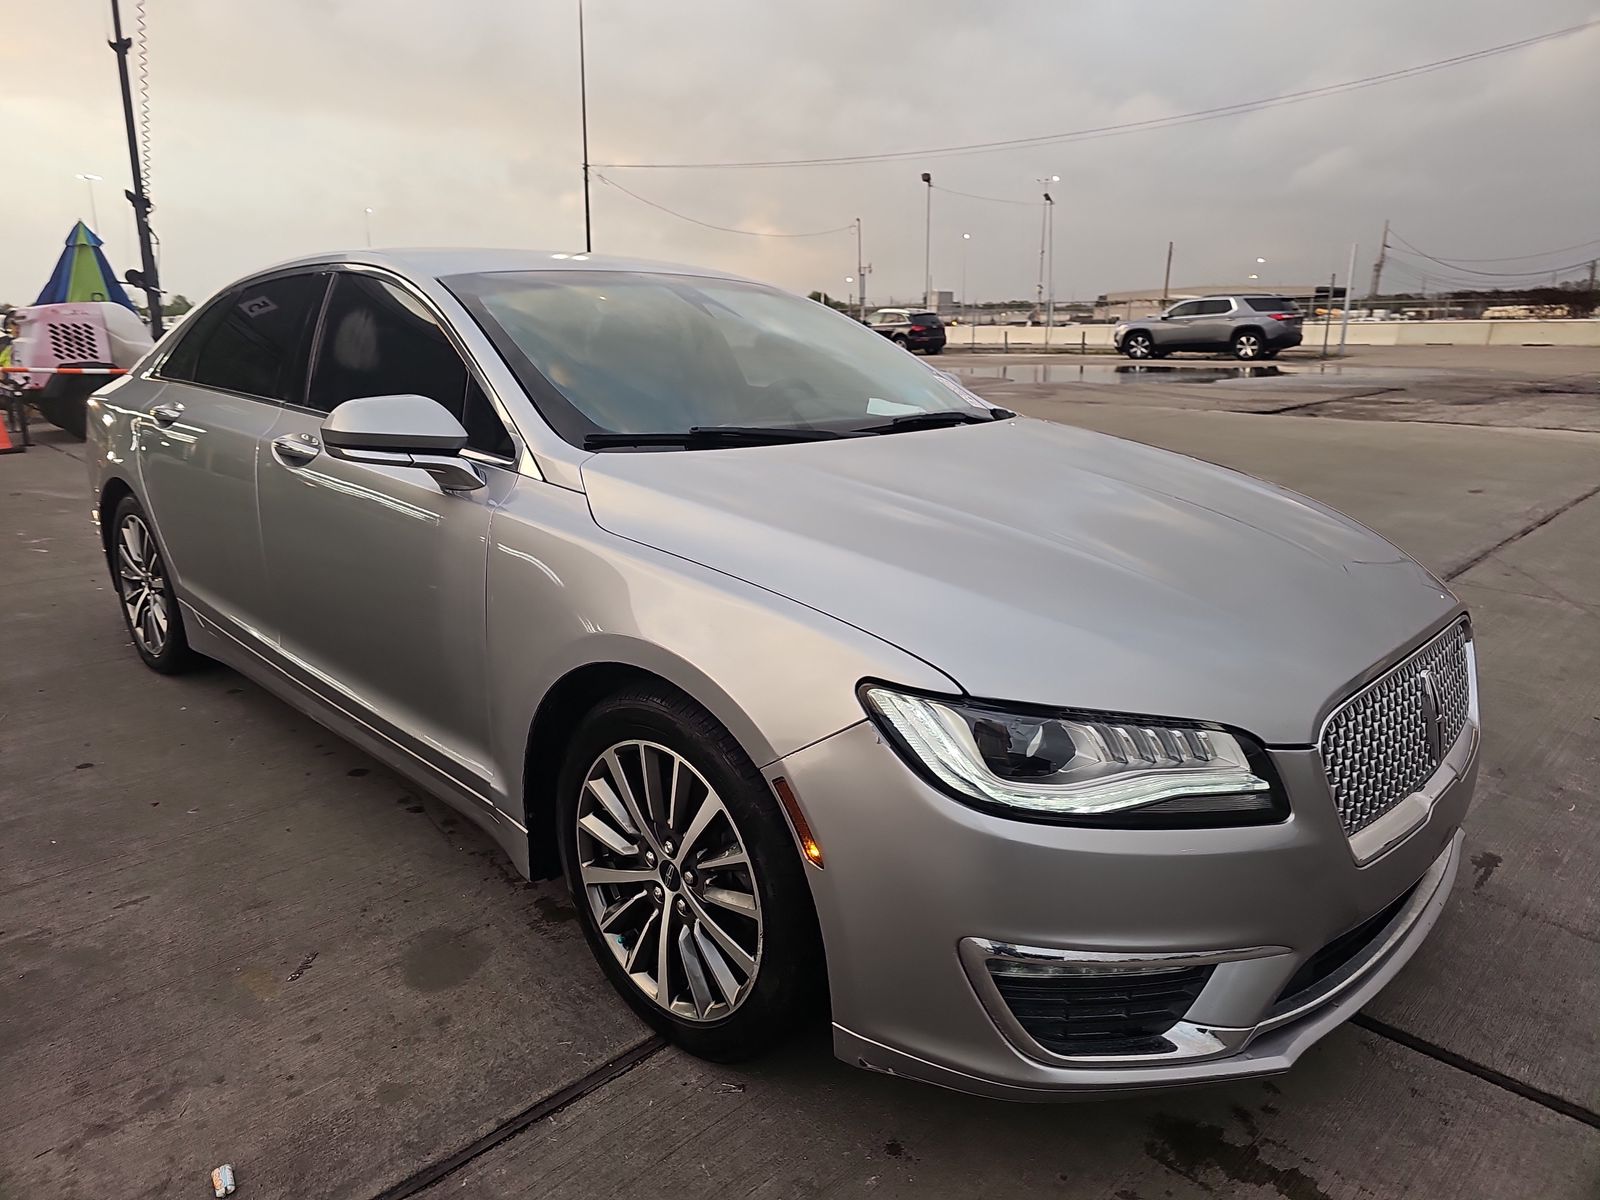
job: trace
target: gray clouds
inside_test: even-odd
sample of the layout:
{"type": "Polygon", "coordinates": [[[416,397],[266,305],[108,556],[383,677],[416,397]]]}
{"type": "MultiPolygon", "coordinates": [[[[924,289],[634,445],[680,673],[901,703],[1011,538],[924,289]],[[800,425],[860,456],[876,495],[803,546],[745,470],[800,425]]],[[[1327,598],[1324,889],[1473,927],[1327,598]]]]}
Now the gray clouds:
{"type": "MultiPolygon", "coordinates": [[[[1600,30],[1382,88],[1198,125],[1062,146],[943,160],[795,170],[605,172],[646,197],[713,223],[784,230],[824,229],[863,217],[876,296],[921,292],[923,168],[953,190],[1035,199],[1034,177],[1057,173],[1057,295],[1089,296],[1157,279],[1167,239],[1177,241],[1175,280],[1228,279],[1262,255],[1273,278],[1294,282],[1342,268],[1351,240],[1370,252],[1385,216],[1426,250],[1465,257],[1519,254],[1597,237],[1600,30]]],[[[1363,76],[1534,34],[1594,16],[1587,0],[1509,6],[1482,0],[1326,5],[920,0],[910,21],[903,6],[829,0],[789,5],[712,0],[587,0],[592,158],[602,162],[780,157],[880,151],[1036,134],[1174,113],[1363,76]]],[[[154,195],[167,286],[196,298],[237,273],[301,252],[360,243],[368,204],[379,244],[581,245],[575,8],[572,2],[364,0],[151,0],[154,195]]],[[[0,298],[26,301],[43,282],[69,224],[87,208],[75,171],[98,172],[102,230],[119,271],[135,262],[119,104],[102,0],[61,0],[14,15],[0,49],[0,92],[9,179],[0,244],[0,298]]],[[[856,259],[852,237],[760,240],[700,229],[595,186],[596,250],[719,265],[802,290],[842,291],[856,259]]],[[[1038,211],[936,194],[933,237],[937,286],[958,286],[960,232],[971,231],[970,291],[989,298],[1030,294],[1037,260],[1038,211]]]]}

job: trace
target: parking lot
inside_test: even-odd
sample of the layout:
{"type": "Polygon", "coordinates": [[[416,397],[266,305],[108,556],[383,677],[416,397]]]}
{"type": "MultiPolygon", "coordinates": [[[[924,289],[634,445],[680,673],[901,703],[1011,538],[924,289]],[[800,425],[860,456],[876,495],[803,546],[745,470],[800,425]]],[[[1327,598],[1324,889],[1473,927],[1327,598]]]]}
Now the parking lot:
{"type": "Polygon", "coordinates": [[[1173,1095],[1068,1106],[1020,1106],[969,1098],[853,1069],[832,1059],[825,1030],[807,1030],[776,1057],[735,1067],[710,1066],[664,1046],[633,1019],[596,969],[561,886],[524,883],[485,834],[229,670],[168,679],[144,670],[129,645],[90,524],[81,447],[44,428],[35,449],[0,461],[0,1035],[0,1198],[200,1196],[213,1165],[235,1163],[241,1197],[762,1195],[1354,1198],[1408,1196],[1595,1198],[1600,1183],[1600,669],[1600,349],[1361,349],[1332,364],[1300,351],[1245,375],[1226,359],[1169,360],[1135,370],[1111,357],[948,355],[935,361],[997,404],[1194,454],[1302,490],[1374,527],[1447,578],[1474,611],[1487,739],[1461,877],[1434,937],[1379,999],[1281,1078],[1173,1095]]]}

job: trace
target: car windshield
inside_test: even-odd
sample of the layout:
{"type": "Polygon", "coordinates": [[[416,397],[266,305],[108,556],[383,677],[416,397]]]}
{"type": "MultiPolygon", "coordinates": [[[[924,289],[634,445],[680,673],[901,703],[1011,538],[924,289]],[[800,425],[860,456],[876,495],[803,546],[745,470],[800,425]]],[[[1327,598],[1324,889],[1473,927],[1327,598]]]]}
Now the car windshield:
{"type": "Polygon", "coordinates": [[[683,275],[556,271],[487,273],[447,278],[446,283],[471,311],[520,378],[543,415],[565,440],[580,446],[591,433],[672,433],[723,426],[849,431],[882,426],[897,416],[957,411],[988,416],[991,408],[961,386],[855,321],[819,303],[751,282],[683,275]]]}

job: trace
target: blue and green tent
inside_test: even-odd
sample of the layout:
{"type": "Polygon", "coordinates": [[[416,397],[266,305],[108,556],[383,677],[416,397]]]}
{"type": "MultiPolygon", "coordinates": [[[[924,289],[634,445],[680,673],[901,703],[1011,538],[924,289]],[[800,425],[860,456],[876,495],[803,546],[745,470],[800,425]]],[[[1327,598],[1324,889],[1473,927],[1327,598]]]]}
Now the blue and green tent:
{"type": "Polygon", "coordinates": [[[84,222],[78,221],[67,236],[64,249],[47,283],[34,304],[76,303],[107,301],[117,303],[135,311],[133,305],[100,249],[103,242],[84,222]]]}

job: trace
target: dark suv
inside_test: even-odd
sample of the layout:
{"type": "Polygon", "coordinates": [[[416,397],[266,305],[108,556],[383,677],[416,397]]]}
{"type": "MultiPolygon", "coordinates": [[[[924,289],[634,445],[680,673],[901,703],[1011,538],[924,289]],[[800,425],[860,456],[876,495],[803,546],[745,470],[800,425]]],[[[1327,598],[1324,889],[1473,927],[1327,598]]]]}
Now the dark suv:
{"type": "Polygon", "coordinates": [[[946,333],[939,316],[933,312],[904,309],[887,308],[874,311],[867,320],[868,326],[911,351],[918,351],[931,355],[940,354],[946,345],[946,333]]]}
{"type": "Polygon", "coordinates": [[[1281,351],[1301,344],[1303,314],[1292,300],[1275,296],[1245,295],[1208,297],[1180,302],[1161,315],[1118,323],[1112,334],[1115,347],[1132,359],[1160,358],[1173,351],[1229,352],[1242,361],[1274,357],[1281,351]]]}

